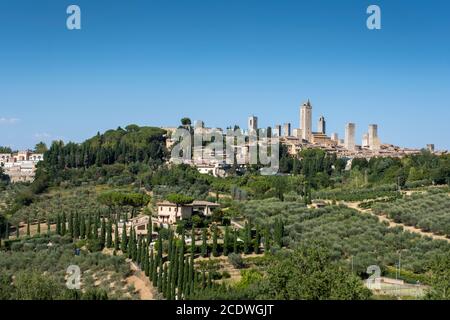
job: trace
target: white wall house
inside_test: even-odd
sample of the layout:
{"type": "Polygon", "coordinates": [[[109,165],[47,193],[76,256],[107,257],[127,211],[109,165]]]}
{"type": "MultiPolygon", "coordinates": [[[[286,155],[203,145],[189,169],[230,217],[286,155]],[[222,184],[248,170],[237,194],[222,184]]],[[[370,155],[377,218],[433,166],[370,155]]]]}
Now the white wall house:
{"type": "Polygon", "coordinates": [[[29,182],[33,181],[35,176],[36,164],[44,159],[44,155],[42,154],[34,153],[28,150],[10,154],[0,154],[0,166],[5,170],[5,174],[9,176],[12,182],[29,182]]]}

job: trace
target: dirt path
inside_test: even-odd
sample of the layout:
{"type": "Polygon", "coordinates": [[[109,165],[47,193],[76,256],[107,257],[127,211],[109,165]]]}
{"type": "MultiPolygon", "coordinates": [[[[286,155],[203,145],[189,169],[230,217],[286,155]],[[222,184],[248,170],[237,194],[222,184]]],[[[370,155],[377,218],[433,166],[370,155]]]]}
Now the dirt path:
{"type": "Polygon", "coordinates": [[[386,222],[389,224],[389,228],[401,227],[403,230],[408,231],[412,233],[420,234],[422,236],[431,238],[435,240],[442,240],[446,241],[450,243],[450,239],[444,236],[434,234],[430,232],[426,232],[420,229],[416,228],[412,226],[408,226],[404,224],[398,223],[389,218],[385,215],[377,215],[373,213],[371,209],[363,209],[359,207],[360,202],[340,202],[348,207],[356,210],[361,213],[368,214],[374,216],[378,218],[380,222],[386,222]]]}
{"type": "Polygon", "coordinates": [[[134,262],[130,262],[130,267],[134,274],[126,279],[128,284],[132,284],[138,292],[141,300],[155,300],[154,295],[154,289],[148,278],[145,275],[138,267],[134,262]]]}

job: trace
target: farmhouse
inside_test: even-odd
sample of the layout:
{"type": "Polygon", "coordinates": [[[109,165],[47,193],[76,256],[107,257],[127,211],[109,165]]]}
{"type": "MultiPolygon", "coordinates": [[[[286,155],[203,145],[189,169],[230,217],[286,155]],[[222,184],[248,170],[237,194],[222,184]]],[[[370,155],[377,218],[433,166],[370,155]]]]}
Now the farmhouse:
{"type": "Polygon", "coordinates": [[[220,206],[219,204],[206,201],[195,201],[189,204],[183,205],[178,205],[174,203],[168,201],[165,201],[157,203],[158,211],[158,222],[165,224],[173,224],[180,220],[185,219],[189,219],[193,213],[198,213],[202,215],[207,216],[211,215],[214,208],[218,208],[220,206]]]}
{"type": "MultiPolygon", "coordinates": [[[[153,231],[155,225],[158,225],[158,222],[155,220],[150,218],[150,216],[144,215],[133,218],[126,222],[125,221],[121,221],[118,225],[118,230],[119,234],[122,234],[124,226],[126,228],[127,234],[128,236],[130,233],[131,228],[133,228],[137,236],[145,236],[147,235],[150,228],[150,223],[152,223],[153,227],[153,231]]],[[[153,240],[157,238],[157,233],[153,232],[152,236],[153,240]]]]}

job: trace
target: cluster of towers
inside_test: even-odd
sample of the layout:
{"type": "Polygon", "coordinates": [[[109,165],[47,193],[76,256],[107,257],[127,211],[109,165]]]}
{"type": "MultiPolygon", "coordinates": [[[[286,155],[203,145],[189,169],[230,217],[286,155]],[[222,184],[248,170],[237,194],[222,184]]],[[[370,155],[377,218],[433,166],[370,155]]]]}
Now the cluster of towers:
{"type": "MultiPolygon", "coordinates": [[[[300,128],[296,129],[291,129],[291,123],[286,123],[282,126],[277,124],[274,128],[273,133],[274,136],[285,137],[294,137],[306,142],[313,143],[322,143],[343,145],[344,148],[350,151],[356,150],[356,142],[355,138],[356,132],[356,123],[348,123],[345,128],[345,135],[344,140],[339,140],[337,133],[333,133],[330,137],[326,136],[326,121],[323,115],[318,119],[317,132],[313,132],[312,127],[312,106],[309,100],[300,106],[300,128]]],[[[362,147],[375,151],[380,149],[381,144],[378,135],[378,126],[375,124],[371,124],[367,133],[363,135],[362,147]]],[[[255,132],[258,128],[258,118],[254,116],[250,116],[248,122],[248,128],[249,132],[255,132]]]]}

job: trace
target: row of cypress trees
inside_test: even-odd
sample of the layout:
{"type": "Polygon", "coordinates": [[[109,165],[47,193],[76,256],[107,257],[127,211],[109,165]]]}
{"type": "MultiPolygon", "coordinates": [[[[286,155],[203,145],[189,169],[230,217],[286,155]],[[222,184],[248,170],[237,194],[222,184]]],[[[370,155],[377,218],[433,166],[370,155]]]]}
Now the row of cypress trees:
{"type": "MultiPolygon", "coordinates": [[[[185,234],[184,230],[180,240],[175,237],[173,231],[169,230],[166,248],[160,231],[158,235],[158,239],[154,247],[150,246],[152,237],[137,237],[132,227],[128,239],[125,228],[122,235],[121,248],[131,260],[136,262],[149,278],[153,285],[164,298],[170,300],[188,299],[195,294],[196,290],[202,290],[214,286],[212,273],[205,270],[199,272],[195,270],[195,258],[197,251],[197,247],[195,243],[195,232],[194,227],[191,232],[192,241],[189,250],[185,243],[185,234]]],[[[262,237],[264,237],[264,246],[267,250],[272,242],[271,235],[268,229],[261,231],[257,225],[254,239],[251,225],[247,222],[244,229],[244,253],[248,254],[252,252],[259,253],[262,237]]],[[[207,229],[202,229],[202,244],[200,250],[200,255],[206,257],[211,253],[215,257],[220,255],[218,248],[218,226],[212,225],[212,249],[209,254],[207,243],[207,229]]],[[[223,254],[227,255],[233,252],[239,253],[238,238],[238,232],[234,230],[231,238],[229,227],[225,227],[223,254]]],[[[277,245],[282,246],[284,226],[281,220],[277,220],[274,226],[273,242],[277,245]]]]}
{"type": "MultiPolygon", "coordinates": [[[[97,240],[102,247],[112,248],[116,251],[121,251],[125,256],[134,261],[149,278],[155,288],[162,294],[165,299],[172,300],[188,299],[198,290],[210,288],[214,285],[212,273],[204,270],[198,273],[195,269],[195,256],[198,250],[195,240],[195,228],[191,230],[191,235],[192,240],[189,251],[185,243],[185,234],[183,230],[181,240],[175,237],[173,231],[169,230],[167,245],[165,248],[161,232],[158,233],[158,241],[152,247],[152,224],[149,224],[147,237],[138,236],[132,227],[128,235],[125,223],[120,236],[117,220],[101,218],[100,213],[90,215],[68,214],[63,213],[56,216],[56,233],[62,236],[69,235],[74,239],[80,239],[97,240]]],[[[226,255],[233,253],[260,253],[260,246],[263,238],[265,251],[269,250],[271,242],[282,247],[284,228],[282,220],[277,220],[274,225],[273,237],[267,228],[262,230],[257,225],[254,234],[250,223],[246,223],[244,229],[241,234],[243,246],[238,243],[238,231],[230,231],[229,227],[225,226],[224,243],[220,252],[218,242],[218,226],[213,224],[211,228],[212,236],[212,242],[211,251],[208,245],[208,233],[206,228],[202,230],[202,242],[199,252],[202,257],[226,255]]],[[[30,225],[28,221],[27,226],[27,235],[30,231],[30,225]]],[[[47,228],[50,234],[50,225],[48,221],[47,228]]],[[[37,231],[40,233],[40,224],[37,231]]]]}
{"type": "MultiPolygon", "coordinates": [[[[65,213],[56,216],[56,233],[62,236],[69,235],[74,239],[78,239],[97,240],[102,248],[114,248],[115,251],[130,252],[136,249],[136,235],[128,237],[126,227],[122,227],[122,233],[120,236],[118,222],[111,218],[105,219],[105,217],[101,217],[100,213],[87,215],[71,214],[67,217],[65,213]]],[[[151,243],[152,228],[150,223],[149,226],[149,235],[147,239],[147,243],[151,243]]]]}

